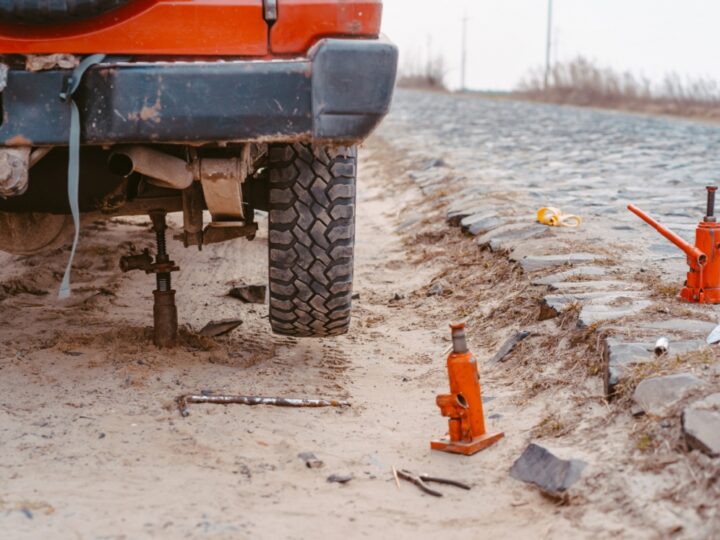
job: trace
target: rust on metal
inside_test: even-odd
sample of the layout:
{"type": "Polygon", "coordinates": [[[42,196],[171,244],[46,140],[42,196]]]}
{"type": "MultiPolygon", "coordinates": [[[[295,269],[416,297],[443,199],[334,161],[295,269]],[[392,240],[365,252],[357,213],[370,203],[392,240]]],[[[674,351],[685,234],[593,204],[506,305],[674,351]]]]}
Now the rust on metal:
{"type": "Polygon", "coordinates": [[[348,402],[343,400],[327,399],[301,398],[266,397],[262,396],[224,395],[203,394],[191,394],[178,397],[177,402],[181,415],[185,417],[189,416],[189,412],[188,405],[192,403],[197,404],[203,403],[229,405],[227,404],[260,405],[266,405],[284,407],[313,408],[326,407],[348,407],[352,405],[348,402]]]}
{"type": "Polygon", "coordinates": [[[154,302],[153,308],[154,324],[154,342],[157,347],[162,348],[174,347],[177,342],[178,320],[175,299],[175,293],[171,285],[171,272],[180,270],[168,256],[166,246],[166,219],[167,212],[163,209],[151,209],[149,213],[156,236],[157,252],[154,262],[147,249],[141,254],[122,257],[120,261],[120,267],[123,272],[134,270],[142,270],[148,273],[156,273],[156,288],[153,292],[154,302]]]}
{"type": "Polygon", "coordinates": [[[29,163],[31,150],[30,147],[18,147],[10,148],[0,148],[0,197],[4,198],[18,196],[22,195],[27,190],[29,183],[29,163]]]}

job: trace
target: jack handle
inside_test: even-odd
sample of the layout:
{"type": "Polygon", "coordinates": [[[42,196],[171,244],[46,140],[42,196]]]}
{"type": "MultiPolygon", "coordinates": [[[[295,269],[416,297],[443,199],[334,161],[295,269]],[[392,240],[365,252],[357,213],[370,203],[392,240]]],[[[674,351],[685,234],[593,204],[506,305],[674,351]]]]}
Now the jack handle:
{"type": "Polygon", "coordinates": [[[676,234],[659,223],[633,204],[629,204],[627,208],[659,232],[663,236],[683,251],[691,261],[701,267],[706,263],[707,257],[700,249],[688,243],[676,234]]]}

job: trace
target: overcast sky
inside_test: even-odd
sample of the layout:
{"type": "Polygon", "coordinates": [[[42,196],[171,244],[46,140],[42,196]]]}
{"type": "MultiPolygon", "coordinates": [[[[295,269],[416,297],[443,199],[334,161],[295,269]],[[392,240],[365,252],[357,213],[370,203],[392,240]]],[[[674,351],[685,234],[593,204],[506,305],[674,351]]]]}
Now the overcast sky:
{"type": "MultiPolygon", "coordinates": [[[[554,0],[554,60],[562,60],[583,55],[601,64],[659,80],[669,71],[695,77],[709,77],[720,80],[720,0],[554,0]]],[[[458,86],[460,78],[461,22],[464,11],[468,16],[468,87],[480,89],[512,89],[530,68],[544,65],[547,0],[384,0],[384,30],[401,48],[401,63],[411,58],[424,58],[429,47],[435,54],[442,53],[446,60],[448,70],[447,81],[453,87],[458,86]]]]}

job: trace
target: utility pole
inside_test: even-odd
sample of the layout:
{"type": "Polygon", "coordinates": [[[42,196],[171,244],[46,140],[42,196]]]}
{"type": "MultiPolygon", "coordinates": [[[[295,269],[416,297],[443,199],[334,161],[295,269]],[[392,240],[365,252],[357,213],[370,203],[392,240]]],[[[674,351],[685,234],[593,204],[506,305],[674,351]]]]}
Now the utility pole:
{"type": "Polygon", "coordinates": [[[468,16],[466,11],[463,16],[462,21],[462,41],[461,64],[461,91],[466,91],[466,75],[467,53],[467,28],[468,16]]]}
{"type": "Polygon", "coordinates": [[[553,5],[553,0],[548,0],[547,26],[546,47],[546,60],[544,80],[544,88],[546,92],[548,88],[551,66],[552,33],[553,5]]]}

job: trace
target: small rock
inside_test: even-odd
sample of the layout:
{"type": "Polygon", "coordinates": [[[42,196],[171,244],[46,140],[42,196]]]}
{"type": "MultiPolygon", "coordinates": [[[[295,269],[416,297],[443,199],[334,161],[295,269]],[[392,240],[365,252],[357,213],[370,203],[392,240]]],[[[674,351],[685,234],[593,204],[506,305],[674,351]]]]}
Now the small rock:
{"type": "Polygon", "coordinates": [[[591,262],[596,260],[598,256],[587,253],[570,253],[572,254],[535,256],[528,256],[517,261],[526,272],[530,272],[557,267],[569,264],[573,264],[591,262]]]}
{"type": "Polygon", "coordinates": [[[472,236],[476,236],[485,234],[492,230],[507,224],[508,220],[498,217],[488,217],[488,218],[479,220],[474,222],[464,230],[472,236]]]}
{"type": "Polygon", "coordinates": [[[267,287],[264,285],[251,285],[247,286],[233,287],[227,294],[231,297],[238,299],[245,303],[263,304],[265,303],[267,287]]]}
{"type": "Polygon", "coordinates": [[[439,167],[448,167],[448,164],[441,158],[437,158],[427,162],[424,166],[424,169],[429,169],[439,167]]]}
{"type": "Polygon", "coordinates": [[[242,324],[242,320],[236,319],[224,319],[226,320],[212,321],[200,330],[199,334],[206,337],[216,337],[230,332],[242,324]]]}
{"type": "Polygon", "coordinates": [[[530,332],[524,331],[519,331],[505,341],[503,344],[493,357],[489,360],[491,363],[498,362],[502,362],[514,349],[517,345],[519,343],[529,336],[530,336],[530,332]]]}
{"type": "Polygon", "coordinates": [[[315,453],[309,452],[303,452],[297,455],[301,459],[305,462],[306,467],[311,468],[321,468],[324,466],[324,462],[316,457],[315,453]]]}
{"type": "Polygon", "coordinates": [[[586,277],[596,277],[605,276],[608,268],[595,266],[589,266],[585,267],[578,267],[533,280],[532,285],[547,285],[562,282],[571,279],[576,279],[580,276],[586,277]]]}
{"type": "Polygon", "coordinates": [[[327,477],[327,482],[332,483],[337,483],[344,484],[350,481],[355,477],[350,473],[337,473],[331,475],[327,477]]]}
{"type": "Polygon", "coordinates": [[[440,296],[444,294],[445,289],[441,282],[437,282],[431,286],[427,292],[427,296],[440,296]]]}
{"type": "Polygon", "coordinates": [[[715,325],[706,321],[682,318],[676,318],[660,321],[652,321],[644,322],[637,324],[642,328],[647,328],[653,330],[664,330],[672,332],[686,333],[702,335],[706,335],[714,329],[715,325]]]}
{"type": "Polygon", "coordinates": [[[541,446],[531,443],[513,465],[510,471],[510,476],[518,480],[536,485],[544,492],[557,497],[561,496],[574,484],[580,479],[582,472],[587,465],[584,461],[574,459],[564,460],[557,457],[541,446]]]}
{"type": "Polygon", "coordinates": [[[400,293],[394,293],[394,294],[390,301],[393,302],[399,301],[405,298],[405,295],[400,293]]]}
{"type": "Polygon", "coordinates": [[[685,439],[689,447],[700,451],[712,457],[720,457],[720,393],[715,393],[685,408],[682,415],[682,428],[685,439]]]}
{"type": "Polygon", "coordinates": [[[353,293],[351,297],[352,300],[359,300],[360,298],[360,293],[353,293]]]}
{"type": "Polygon", "coordinates": [[[666,376],[654,377],[645,379],[638,384],[633,395],[633,399],[642,409],[646,414],[657,416],[666,416],[672,407],[689,394],[693,390],[705,384],[702,380],[689,373],[682,373],[666,376]]]}

